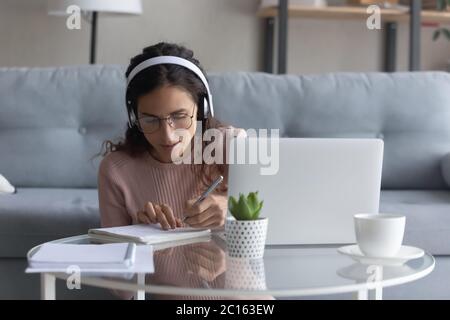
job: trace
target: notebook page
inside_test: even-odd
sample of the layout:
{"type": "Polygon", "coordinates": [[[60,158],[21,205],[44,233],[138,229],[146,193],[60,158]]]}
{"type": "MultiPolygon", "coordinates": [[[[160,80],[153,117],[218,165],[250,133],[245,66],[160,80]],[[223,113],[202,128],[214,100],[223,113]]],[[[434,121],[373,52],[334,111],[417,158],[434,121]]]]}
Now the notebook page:
{"type": "Polygon", "coordinates": [[[188,237],[203,236],[210,233],[210,229],[200,229],[188,227],[186,228],[180,228],[164,230],[158,225],[138,224],[136,225],[122,226],[118,227],[94,229],[89,230],[89,234],[94,235],[96,234],[114,236],[121,236],[138,239],[144,241],[169,241],[188,237]]]}

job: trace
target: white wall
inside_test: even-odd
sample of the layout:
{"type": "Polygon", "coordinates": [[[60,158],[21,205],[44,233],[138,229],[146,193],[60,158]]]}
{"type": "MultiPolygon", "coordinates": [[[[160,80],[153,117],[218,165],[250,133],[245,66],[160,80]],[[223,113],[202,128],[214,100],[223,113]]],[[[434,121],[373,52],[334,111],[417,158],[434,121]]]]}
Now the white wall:
{"type": "MultiPolygon", "coordinates": [[[[255,16],[260,0],[143,0],[144,15],[138,16],[110,16],[101,14],[99,20],[97,62],[104,64],[110,63],[127,64],[131,56],[135,55],[145,46],[161,41],[170,41],[184,44],[193,49],[205,68],[210,71],[257,71],[261,69],[262,61],[263,36],[262,21],[255,16]]],[[[65,18],[46,15],[46,0],[0,0],[0,66],[51,66],[88,63],[89,55],[89,25],[82,20],[82,30],[68,30],[65,26],[65,18]]],[[[366,28],[364,21],[347,21],[300,19],[292,19],[289,24],[288,72],[293,73],[313,73],[337,71],[375,71],[381,69],[383,52],[383,38],[382,31],[371,31],[366,28]]],[[[422,28],[422,69],[443,69],[450,58],[450,41],[440,40],[434,43],[431,39],[433,28],[422,28]]],[[[398,70],[406,70],[408,65],[408,24],[400,24],[398,35],[398,70]]]]}

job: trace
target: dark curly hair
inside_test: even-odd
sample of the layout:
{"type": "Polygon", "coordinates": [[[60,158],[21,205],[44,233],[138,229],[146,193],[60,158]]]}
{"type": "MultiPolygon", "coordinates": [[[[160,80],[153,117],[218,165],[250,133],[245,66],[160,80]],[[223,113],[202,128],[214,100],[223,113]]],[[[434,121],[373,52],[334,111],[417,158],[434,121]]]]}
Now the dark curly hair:
{"type": "MultiPolygon", "coordinates": [[[[207,95],[207,91],[203,83],[195,73],[182,66],[170,64],[160,64],[146,69],[142,71],[133,79],[132,84],[128,89],[128,96],[132,103],[134,114],[137,114],[137,102],[138,98],[166,85],[174,86],[182,88],[191,95],[198,107],[197,119],[202,119],[202,133],[211,128],[217,128],[223,125],[217,119],[213,118],[210,113],[205,119],[203,113],[203,100],[207,95]]],[[[154,45],[144,48],[141,53],[132,58],[124,76],[127,77],[134,68],[140,63],[150,58],[160,56],[175,56],[183,58],[195,64],[206,75],[198,60],[194,56],[193,51],[181,45],[171,43],[161,42],[154,45]]],[[[109,152],[122,151],[133,157],[138,157],[146,154],[150,151],[152,147],[143,134],[136,125],[130,128],[128,127],[125,133],[125,139],[115,142],[108,140],[103,143],[101,155],[106,156],[109,152]]],[[[203,163],[201,172],[205,172],[205,184],[208,184],[214,178],[211,169],[203,163]]],[[[219,174],[223,174],[225,169],[224,165],[214,165],[215,169],[218,169],[219,174]]],[[[203,150],[206,145],[203,141],[203,150]]]]}

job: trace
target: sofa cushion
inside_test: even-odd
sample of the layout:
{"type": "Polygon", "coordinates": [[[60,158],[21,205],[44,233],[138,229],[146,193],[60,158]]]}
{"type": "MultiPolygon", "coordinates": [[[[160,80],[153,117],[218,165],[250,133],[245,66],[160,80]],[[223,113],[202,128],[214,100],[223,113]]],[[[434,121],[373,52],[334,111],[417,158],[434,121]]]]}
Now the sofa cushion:
{"type": "Polygon", "coordinates": [[[441,174],[440,165],[441,159],[450,149],[450,74],[442,72],[348,73],[337,73],[313,75],[276,75],[260,73],[240,73],[211,74],[209,80],[214,99],[215,113],[220,120],[241,128],[279,128],[281,137],[330,137],[381,138],[384,142],[384,154],[382,184],[383,189],[425,189],[432,190],[448,188],[441,174]]]}
{"type": "Polygon", "coordinates": [[[450,153],[449,153],[445,156],[444,156],[441,162],[441,169],[443,177],[446,182],[446,183],[450,188],[450,153]]]}
{"type": "Polygon", "coordinates": [[[39,188],[18,188],[16,194],[2,195],[0,203],[0,257],[24,257],[30,248],[39,244],[51,240],[86,233],[89,228],[100,227],[98,204],[98,194],[97,189],[61,189],[39,188]]]}
{"type": "Polygon", "coordinates": [[[380,213],[397,213],[406,215],[406,221],[405,234],[403,244],[420,247],[433,254],[450,254],[450,191],[444,190],[437,190],[433,191],[423,190],[382,190],[381,194],[380,209],[380,213]]]}
{"type": "Polygon", "coordinates": [[[97,170],[101,158],[95,156],[101,149],[102,142],[108,139],[116,139],[124,134],[126,127],[125,86],[124,66],[104,66],[70,66],[55,68],[0,68],[0,171],[15,187],[37,188],[41,187],[56,188],[95,188],[97,184],[97,170]]]}

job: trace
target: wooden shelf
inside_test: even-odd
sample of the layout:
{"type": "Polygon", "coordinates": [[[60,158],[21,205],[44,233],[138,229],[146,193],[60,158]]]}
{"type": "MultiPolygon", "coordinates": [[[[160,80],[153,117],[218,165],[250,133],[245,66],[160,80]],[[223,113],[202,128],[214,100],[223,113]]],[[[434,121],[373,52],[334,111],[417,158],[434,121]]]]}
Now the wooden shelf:
{"type": "MultiPolygon", "coordinates": [[[[288,9],[288,16],[291,17],[316,18],[325,19],[366,19],[369,15],[366,11],[366,7],[348,6],[329,6],[319,7],[295,5],[290,5],[288,9]]],[[[409,21],[409,8],[403,9],[381,9],[381,20],[384,22],[394,22],[409,21]]],[[[431,23],[439,23],[450,24],[450,11],[444,12],[423,10],[421,13],[422,22],[431,23]]],[[[278,6],[273,6],[260,9],[257,13],[257,17],[265,18],[276,17],[278,14],[278,6]]]]}

